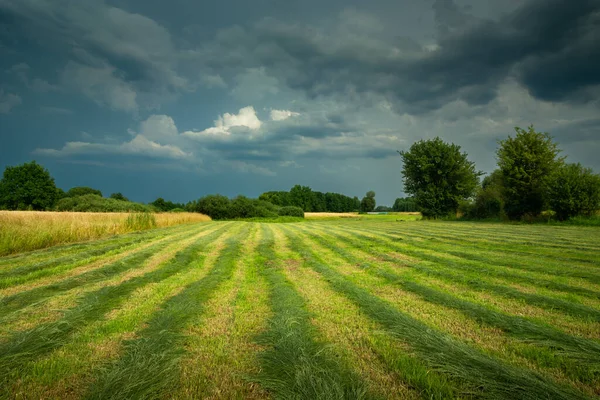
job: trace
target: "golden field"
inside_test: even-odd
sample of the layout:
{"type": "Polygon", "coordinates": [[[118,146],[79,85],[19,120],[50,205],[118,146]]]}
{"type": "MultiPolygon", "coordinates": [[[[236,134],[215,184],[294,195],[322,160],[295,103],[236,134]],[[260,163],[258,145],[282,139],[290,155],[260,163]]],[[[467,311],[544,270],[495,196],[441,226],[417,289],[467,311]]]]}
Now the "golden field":
{"type": "MultiPolygon", "coordinates": [[[[0,256],[62,244],[96,239],[113,235],[135,231],[145,228],[136,223],[135,214],[125,213],[100,213],[66,212],[7,211],[0,211],[0,256]]],[[[149,215],[151,222],[150,227],[165,227],[188,223],[211,221],[210,217],[197,213],[158,213],[149,215]]]]}

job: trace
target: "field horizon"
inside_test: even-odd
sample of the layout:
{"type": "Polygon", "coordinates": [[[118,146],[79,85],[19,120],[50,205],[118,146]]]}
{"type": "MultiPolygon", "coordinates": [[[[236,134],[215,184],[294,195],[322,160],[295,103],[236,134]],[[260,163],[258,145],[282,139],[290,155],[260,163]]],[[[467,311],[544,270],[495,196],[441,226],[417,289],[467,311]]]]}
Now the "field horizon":
{"type": "Polygon", "coordinates": [[[582,399],[600,396],[600,230],[592,227],[557,226],[379,219],[331,218],[324,216],[299,223],[276,224],[238,221],[212,221],[191,223],[60,246],[0,258],[0,398],[106,399],[191,398],[375,399],[396,398],[582,399]]]}

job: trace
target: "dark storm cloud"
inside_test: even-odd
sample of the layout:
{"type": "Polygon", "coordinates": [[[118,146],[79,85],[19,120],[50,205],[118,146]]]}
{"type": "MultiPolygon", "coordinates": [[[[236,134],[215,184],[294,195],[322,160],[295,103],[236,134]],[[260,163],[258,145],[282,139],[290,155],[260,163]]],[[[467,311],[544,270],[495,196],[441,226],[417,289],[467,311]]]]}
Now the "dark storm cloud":
{"type": "Polygon", "coordinates": [[[540,0],[529,2],[515,12],[496,22],[485,22],[464,33],[442,39],[440,43],[441,50],[418,64],[421,70],[428,76],[446,77],[449,91],[474,85],[493,88],[507,75],[513,75],[538,99],[554,101],[577,100],[587,101],[586,98],[572,97],[581,89],[600,84],[600,47],[598,43],[600,39],[600,2],[596,0],[571,1],[567,0],[540,0]]]}
{"type": "MultiPolygon", "coordinates": [[[[189,82],[177,72],[178,51],[174,46],[170,33],[163,27],[147,17],[108,6],[100,1],[61,1],[5,0],[0,2],[0,11],[4,16],[1,22],[8,26],[3,36],[22,38],[31,38],[31,46],[37,46],[35,52],[43,54],[47,52],[52,54],[52,59],[61,59],[63,72],[59,76],[65,85],[81,92],[99,104],[106,104],[115,109],[133,111],[140,104],[153,107],[160,103],[160,98],[187,88],[189,82]]],[[[15,48],[26,56],[25,48],[15,48]]]]}
{"type": "Polygon", "coordinates": [[[312,97],[371,92],[385,95],[403,110],[418,114],[436,109],[458,98],[472,105],[486,104],[495,98],[498,86],[510,77],[515,78],[538,99],[569,102],[586,102],[595,100],[587,90],[600,83],[600,15],[599,0],[536,0],[527,2],[520,8],[496,21],[487,20],[475,22],[465,14],[451,8],[455,4],[450,1],[436,1],[438,15],[443,12],[448,22],[434,51],[424,49],[414,41],[357,31],[344,37],[344,33],[267,19],[248,28],[237,27],[220,32],[214,44],[204,47],[200,54],[208,58],[208,65],[216,69],[231,68],[233,64],[244,68],[262,67],[292,88],[302,90],[312,97]],[[465,18],[470,22],[460,29],[456,27],[465,18]]]}

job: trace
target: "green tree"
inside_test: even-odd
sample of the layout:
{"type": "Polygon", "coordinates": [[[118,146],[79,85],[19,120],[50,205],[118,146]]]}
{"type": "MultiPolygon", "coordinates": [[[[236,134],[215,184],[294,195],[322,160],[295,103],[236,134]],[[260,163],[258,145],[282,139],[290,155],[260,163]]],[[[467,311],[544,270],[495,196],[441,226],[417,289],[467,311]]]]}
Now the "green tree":
{"type": "Polygon", "coordinates": [[[417,211],[417,207],[415,201],[412,197],[407,197],[409,198],[397,198],[394,203],[392,209],[393,211],[398,212],[413,212],[417,211]]]}
{"type": "Polygon", "coordinates": [[[2,180],[0,180],[0,208],[11,210],[24,210],[28,209],[39,210],[44,210],[52,208],[55,204],[59,195],[59,191],[55,185],[55,183],[48,170],[34,161],[13,167],[9,166],[5,169],[2,180]]]}
{"type": "Polygon", "coordinates": [[[418,208],[422,213],[424,217],[431,217],[435,218],[455,214],[458,207],[459,202],[472,196],[478,185],[481,172],[476,171],[474,163],[468,160],[468,155],[460,151],[461,147],[457,145],[447,143],[437,137],[431,140],[422,140],[413,144],[408,151],[399,152],[403,161],[402,176],[403,174],[405,192],[412,195],[418,208]]]}
{"type": "Polygon", "coordinates": [[[66,193],[65,197],[71,197],[82,196],[90,194],[98,195],[98,196],[102,197],[102,193],[100,190],[94,189],[90,187],[80,186],[82,187],[74,187],[68,190],[66,193]]]}
{"type": "Polygon", "coordinates": [[[505,214],[504,210],[503,185],[502,174],[500,170],[497,169],[483,179],[481,187],[477,192],[474,202],[470,204],[469,211],[466,216],[470,218],[484,219],[487,218],[504,218],[505,214]]]}
{"type": "Polygon", "coordinates": [[[130,200],[121,193],[119,192],[115,193],[112,193],[110,196],[110,198],[123,201],[128,201],[130,200]]]}
{"type": "Polygon", "coordinates": [[[312,204],[313,196],[312,189],[307,186],[295,185],[290,191],[290,205],[302,208],[306,212],[312,211],[312,204]]]}
{"type": "Polygon", "coordinates": [[[563,162],[564,158],[557,157],[560,152],[557,145],[548,133],[536,132],[531,125],[527,130],[515,127],[516,136],[508,138],[499,142],[499,147],[497,151],[498,165],[501,172],[503,184],[503,195],[505,202],[505,210],[509,218],[517,219],[527,214],[534,216],[539,215],[546,205],[549,178],[563,162]]]}
{"type": "Polygon", "coordinates": [[[231,218],[230,213],[231,203],[228,197],[217,194],[215,195],[208,195],[188,204],[187,207],[188,211],[197,212],[205,214],[216,220],[231,218]]]}
{"type": "Polygon", "coordinates": [[[556,217],[560,220],[565,220],[574,216],[583,215],[589,216],[594,214],[600,207],[600,175],[594,174],[590,168],[585,168],[578,163],[576,164],[568,164],[560,166],[554,173],[549,182],[549,189],[548,198],[551,209],[556,212],[556,217]]]}
{"type": "Polygon", "coordinates": [[[371,212],[375,209],[376,205],[375,196],[375,192],[373,191],[368,191],[361,201],[360,204],[360,211],[363,212],[371,212]]]}

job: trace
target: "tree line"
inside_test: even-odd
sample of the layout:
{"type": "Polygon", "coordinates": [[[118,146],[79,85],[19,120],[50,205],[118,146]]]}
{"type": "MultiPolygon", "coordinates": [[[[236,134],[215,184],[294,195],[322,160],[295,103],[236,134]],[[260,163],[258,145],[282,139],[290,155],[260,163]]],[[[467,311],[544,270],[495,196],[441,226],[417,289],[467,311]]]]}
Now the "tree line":
{"type": "Polygon", "coordinates": [[[361,201],[356,197],[350,197],[342,194],[329,192],[325,193],[313,190],[307,186],[295,185],[288,191],[271,191],[263,193],[259,196],[259,200],[267,201],[278,206],[293,206],[298,207],[307,212],[347,212],[358,211],[361,207],[361,201]]]}
{"type": "Polygon", "coordinates": [[[426,217],[435,218],[452,216],[459,212],[468,218],[495,218],[515,220],[535,220],[548,210],[560,221],[577,216],[594,216],[600,208],[600,175],[578,163],[566,163],[557,144],[548,133],[537,132],[532,125],[527,129],[515,128],[516,135],[500,141],[496,152],[498,167],[480,183],[481,173],[457,144],[447,143],[438,137],[431,140],[422,140],[413,144],[409,150],[399,152],[403,162],[402,174],[406,193],[411,194],[418,209],[426,217]]]}

